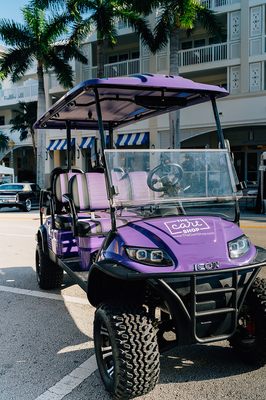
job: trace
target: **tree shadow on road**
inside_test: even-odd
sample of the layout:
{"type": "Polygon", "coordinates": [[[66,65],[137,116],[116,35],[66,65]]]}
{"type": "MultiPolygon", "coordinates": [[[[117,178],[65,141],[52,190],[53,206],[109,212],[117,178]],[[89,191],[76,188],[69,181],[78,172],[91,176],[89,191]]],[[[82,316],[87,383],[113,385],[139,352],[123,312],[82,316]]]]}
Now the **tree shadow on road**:
{"type": "Polygon", "coordinates": [[[89,304],[83,303],[66,302],[58,296],[49,299],[49,295],[60,295],[62,290],[44,291],[39,290],[33,268],[28,266],[9,267],[0,268],[0,299],[1,303],[0,318],[1,322],[0,327],[1,346],[0,359],[0,375],[5,377],[1,386],[1,392],[7,395],[0,399],[7,400],[12,395],[13,400],[29,399],[28,393],[32,393],[30,398],[34,399],[51,387],[89,358],[93,353],[92,323],[94,310],[89,304]],[[39,294],[45,296],[39,298],[39,294]]]}
{"type": "Polygon", "coordinates": [[[219,342],[218,344],[200,345],[185,346],[173,349],[161,356],[161,372],[160,383],[169,383],[169,377],[171,382],[175,382],[179,383],[184,382],[223,378],[241,374],[256,370],[255,366],[248,365],[241,361],[234,351],[227,342],[219,342]]]}

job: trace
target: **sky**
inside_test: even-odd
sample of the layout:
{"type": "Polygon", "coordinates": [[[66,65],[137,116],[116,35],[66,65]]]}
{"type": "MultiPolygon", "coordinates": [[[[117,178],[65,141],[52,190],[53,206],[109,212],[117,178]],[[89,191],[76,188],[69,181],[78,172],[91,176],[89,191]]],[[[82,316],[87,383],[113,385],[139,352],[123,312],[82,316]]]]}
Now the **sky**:
{"type": "Polygon", "coordinates": [[[17,22],[22,22],[22,15],[20,9],[24,6],[28,4],[28,0],[0,0],[1,7],[0,16],[1,19],[11,19],[17,22]]]}

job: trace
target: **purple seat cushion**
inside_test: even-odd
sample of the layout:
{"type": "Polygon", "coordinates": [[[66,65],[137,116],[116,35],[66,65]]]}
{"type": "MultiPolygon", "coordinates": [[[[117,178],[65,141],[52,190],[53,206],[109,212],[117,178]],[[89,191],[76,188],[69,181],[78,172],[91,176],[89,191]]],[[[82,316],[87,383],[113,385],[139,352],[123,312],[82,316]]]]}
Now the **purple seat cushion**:
{"type": "Polygon", "coordinates": [[[80,174],[74,177],[71,182],[70,189],[74,203],[75,207],[81,211],[88,210],[92,211],[109,209],[109,203],[107,195],[106,185],[105,178],[104,174],[99,172],[88,172],[90,173],[80,174]]]}

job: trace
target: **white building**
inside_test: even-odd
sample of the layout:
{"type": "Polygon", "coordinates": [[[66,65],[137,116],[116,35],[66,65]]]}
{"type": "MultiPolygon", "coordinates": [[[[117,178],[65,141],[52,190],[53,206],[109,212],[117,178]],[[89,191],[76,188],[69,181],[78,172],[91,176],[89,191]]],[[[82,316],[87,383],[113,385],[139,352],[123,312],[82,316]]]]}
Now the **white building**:
{"type": "MultiPolygon", "coordinates": [[[[225,135],[229,140],[234,153],[236,167],[241,180],[246,180],[251,184],[257,181],[260,155],[266,148],[266,22],[266,1],[252,0],[205,0],[205,4],[216,12],[219,19],[224,28],[224,37],[222,43],[218,43],[203,30],[199,28],[194,31],[191,37],[187,38],[185,34],[181,37],[181,47],[178,53],[180,75],[201,82],[222,85],[229,90],[230,96],[218,101],[218,106],[225,135]]],[[[169,74],[169,48],[165,48],[156,55],[152,55],[140,42],[137,35],[125,25],[118,23],[119,40],[116,48],[105,48],[105,75],[109,77],[148,72],[152,73],[169,74]]],[[[169,132],[168,116],[157,119],[151,119],[114,133],[117,146],[171,147],[169,132]]],[[[200,147],[212,144],[214,136],[212,132],[216,127],[208,104],[181,111],[181,133],[182,147],[200,147]]],[[[16,87],[8,82],[3,85],[0,100],[0,129],[8,133],[8,122],[19,99],[36,99],[37,88],[34,75],[30,71],[16,87]]],[[[75,131],[73,136],[74,140],[73,164],[87,170],[91,156],[94,157],[96,132],[88,132],[75,131]]],[[[47,154],[46,173],[56,166],[64,164],[66,159],[64,137],[64,132],[50,131],[47,136],[47,154]]],[[[86,66],[74,63],[76,83],[96,76],[96,35],[92,34],[83,45],[83,50],[89,62],[86,66]]],[[[58,84],[54,75],[46,75],[46,83],[48,91],[47,107],[56,101],[65,91],[58,84]]],[[[150,22],[154,24],[156,13],[150,16],[150,22]]],[[[16,141],[13,151],[22,143],[16,141]]]]}

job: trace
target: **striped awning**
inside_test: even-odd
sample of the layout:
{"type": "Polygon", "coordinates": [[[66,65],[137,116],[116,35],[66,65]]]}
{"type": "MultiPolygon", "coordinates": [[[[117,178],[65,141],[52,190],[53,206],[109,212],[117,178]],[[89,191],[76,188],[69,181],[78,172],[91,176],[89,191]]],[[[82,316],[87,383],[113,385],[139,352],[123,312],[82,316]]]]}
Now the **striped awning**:
{"type": "MultiPolygon", "coordinates": [[[[55,140],[50,140],[50,142],[47,148],[47,151],[63,150],[67,150],[67,140],[65,139],[57,139],[55,140]]],[[[71,141],[71,146],[74,146],[75,144],[75,138],[72,138],[71,141]]]]}
{"type": "Polygon", "coordinates": [[[95,137],[83,137],[80,145],[78,146],[82,149],[90,149],[88,148],[92,149],[94,147],[95,143],[95,137]]]}
{"type": "Polygon", "coordinates": [[[116,142],[116,146],[133,146],[148,145],[149,141],[149,132],[142,132],[140,133],[134,133],[122,134],[118,134],[117,140],[116,142]]]}

